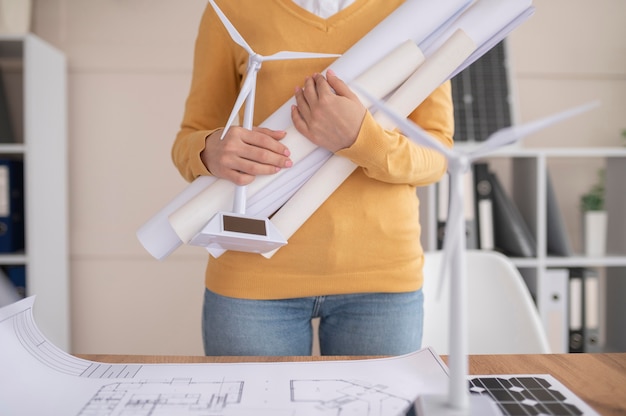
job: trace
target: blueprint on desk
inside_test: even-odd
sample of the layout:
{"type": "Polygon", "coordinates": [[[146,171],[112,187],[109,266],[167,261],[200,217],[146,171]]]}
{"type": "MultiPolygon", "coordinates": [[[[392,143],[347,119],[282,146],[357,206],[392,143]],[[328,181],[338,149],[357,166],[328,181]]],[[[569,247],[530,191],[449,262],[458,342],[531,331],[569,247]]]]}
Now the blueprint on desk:
{"type": "Polygon", "coordinates": [[[262,416],[343,415],[380,416],[404,414],[419,393],[446,394],[448,377],[446,367],[433,350],[425,349],[403,356],[379,359],[315,362],[185,364],[107,364],[80,359],[64,352],[48,341],[35,325],[32,313],[34,298],[30,297],[0,309],[0,415],[66,415],[97,416],[150,415],[154,416],[201,415],[249,415],[262,416]]]}
{"type": "MultiPolygon", "coordinates": [[[[419,394],[446,394],[448,378],[446,366],[432,349],[426,348],[407,355],[377,359],[329,361],[263,363],[160,364],[111,364],[84,360],[68,354],[49,342],[36,326],[32,312],[35,297],[30,297],[0,309],[0,415],[153,416],[371,416],[404,415],[419,394]]],[[[592,409],[551,375],[491,375],[469,377],[468,387],[472,393],[486,395],[496,401],[503,415],[598,415],[592,409]]]]}

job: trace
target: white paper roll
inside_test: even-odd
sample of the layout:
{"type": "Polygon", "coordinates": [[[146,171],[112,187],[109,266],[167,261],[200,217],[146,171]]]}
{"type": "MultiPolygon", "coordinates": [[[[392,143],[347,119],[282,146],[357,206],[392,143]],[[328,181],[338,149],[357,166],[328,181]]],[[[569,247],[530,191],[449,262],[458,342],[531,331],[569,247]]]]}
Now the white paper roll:
{"type": "MultiPolygon", "coordinates": [[[[459,27],[464,29],[474,37],[480,37],[479,47],[452,75],[457,73],[479,57],[531,14],[533,10],[531,0],[519,0],[507,2],[496,0],[442,0],[435,4],[427,0],[408,0],[365,36],[330,66],[344,81],[351,83],[360,67],[374,67],[388,52],[405,43],[407,39],[412,39],[417,45],[423,45],[429,56],[441,46],[441,39],[446,39],[446,34],[456,31],[459,27]]],[[[188,242],[218,210],[230,210],[234,193],[234,184],[223,180],[217,180],[214,184],[202,190],[177,209],[169,214],[170,230],[174,231],[177,240],[188,242]],[[192,211],[200,211],[196,215],[192,211]]],[[[292,158],[296,163],[309,155],[316,147],[293,128],[290,117],[290,106],[296,102],[291,98],[260,125],[275,129],[283,129],[288,131],[288,136],[282,141],[292,150],[292,158]]],[[[277,174],[265,177],[258,177],[249,187],[248,192],[251,196],[263,189],[280,175],[288,174],[289,170],[283,170],[277,174]]],[[[373,86],[363,85],[369,91],[373,91],[373,86]]],[[[170,253],[181,243],[176,242],[176,247],[171,247],[170,253]]],[[[170,234],[170,244],[175,244],[170,234]]],[[[168,251],[161,247],[160,252],[168,251]]]]}
{"type": "MultiPolygon", "coordinates": [[[[406,117],[429,95],[448,78],[449,74],[461,64],[475,49],[475,45],[472,39],[462,30],[458,30],[403,83],[388,99],[386,103],[393,111],[406,117]]],[[[339,156],[334,156],[272,217],[272,222],[279,230],[286,239],[290,238],[322,204],[348,177],[355,170],[357,166],[347,159],[339,156]]],[[[395,127],[391,121],[381,113],[376,113],[375,118],[385,129],[391,129],[395,127]]],[[[267,258],[271,258],[279,249],[263,254],[267,258]]],[[[354,82],[362,86],[359,78],[354,82]]]]}
{"type": "MultiPolygon", "coordinates": [[[[450,75],[476,50],[476,42],[464,31],[460,29],[447,38],[435,52],[424,62],[386,102],[387,106],[403,116],[407,116],[425,100],[437,87],[450,78],[450,75]]],[[[397,127],[380,112],[375,116],[377,120],[384,128],[389,129],[397,127]]]]}
{"type": "MultiPolygon", "coordinates": [[[[317,205],[312,207],[299,206],[307,201],[292,203],[299,208],[290,205],[289,224],[286,228],[290,230],[295,227],[289,236],[307,219],[355,168],[354,164],[346,159],[333,156],[331,153],[321,148],[317,148],[292,168],[283,176],[275,179],[250,199],[258,202],[249,204],[248,215],[267,216],[275,212],[293,196],[315,174],[318,178],[315,186],[316,190],[312,195],[317,205]],[[335,178],[331,179],[334,174],[342,178],[335,186],[324,184],[324,178],[328,176],[331,184],[337,183],[335,178]],[[325,167],[324,162],[331,158],[340,159],[325,167]],[[301,168],[309,173],[305,176],[300,176],[301,168]],[[314,172],[308,169],[312,163],[315,167],[314,172]],[[316,173],[323,166],[324,172],[316,173]],[[326,191],[318,192],[323,186],[326,191]],[[279,187],[280,192],[276,192],[279,187]]],[[[366,85],[374,92],[370,94],[380,99],[398,88],[423,63],[425,58],[417,46],[413,41],[409,40],[401,44],[373,66],[361,74],[355,81],[361,85],[366,85]]],[[[223,254],[223,250],[207,249],[215,258],[223,254]]],[[[193,244],[193,237],[189,242],[193,244]]]]}
{"type": "MultiPolygon", "coordinates": [[[[411,40],[406,40],[354,80],[358,85],[368,85],[370,89],[368,91],[372,96],[381,98],[385,97],[393,91],[397,89],[400,84],[411,76],[417,68],[421,66],[425,60],[425,56],[419,48],[416,43],[411,40]]],[[[365,107],[371,106],[366,99],[356,94],[365,107]]]]}
{"type": "MultiPolygon", "coordinates": [[[[443,8],[432,8],[437,23],[427,22],[424,27],[400,30],[391,30],[397,23],[387,21],[395,15],[394,21],[406,14],[412,12],[416,15],[414,8],[421,4],[420,8],[427,7],[425,0],[409,0],[377,26],[330,66],[345,81],[350,81],[359,69],[365,67],[374,71],[376,75],[369,75],[366,81],[374,83],[366,86],[373,91],[377,90],[387,94],[397,87],[423,60],[423,55],[414,41],[406,41],[415,38],[419,39],[428,35],[428,28],[437,27],[447,20],[444,10],[458,10],[465,1],[459,0],[445,0],[443,8]],[[381,65],[377,66],[376,55],[381,59],[397,59],[397,66],[385,73],[380,72],[381,65]],[[407,6],[412,6],[407,10],[403,11],[407,6]],[[414,36],[407,36],[411,31],[414,36]],[[346,59],[346,55],[353,58],[346,59]]],[[[228,181],[221,179],[197,195],[185,205],[169,215],[170,224],[180,239],[187,244],[208,222],[218,211],[227,211],[231,208],[235,185],[228,181]]],[[[294,164],[299,162],[317,147],[294,129],[291,119],[291,104],[296,102],[291,99],[270,116],[262,125],[274,129],[284,129],[288,132],[282,143],[290,149],[294,164]]],[[[247,188],[248,195],[253,195],[280,175],[289,174],[290,169],[285,169],[274,175],[257,177],[247,188]]],[[[413,20],[409,28],[416,24],[413,20]]]]}
{"type": "Polygon", "coordinates": [[[170,214],[186,204],[198,194],[207,188],[216,181],[216,177],[206,176],[201,176],[197,178],[154,216],[149,219],[146,223],[139,228],[136,234],[143,247],[155,258],[161,260],[168,256],[183,243],[172,228],[168,219],[170,214]]]}

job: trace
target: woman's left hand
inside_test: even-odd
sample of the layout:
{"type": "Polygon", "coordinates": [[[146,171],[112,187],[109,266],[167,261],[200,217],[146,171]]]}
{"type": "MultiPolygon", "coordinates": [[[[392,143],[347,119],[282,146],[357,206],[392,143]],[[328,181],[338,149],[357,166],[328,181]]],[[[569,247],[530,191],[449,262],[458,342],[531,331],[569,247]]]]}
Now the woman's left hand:
{"type": "Polygon", "coordinates": [[[291,111],[292,120],[297,130],[314,143],[333,152],[349,147],[354,143],[360,130],[363,119],[366,113],[366,109],[357,97],[342,80],[337,77],[332,70],[328,70],[325,77],[318,73],[306,79],[303,88],[298,87],[295,92],[296,104],[292,106],[291,111]]]}

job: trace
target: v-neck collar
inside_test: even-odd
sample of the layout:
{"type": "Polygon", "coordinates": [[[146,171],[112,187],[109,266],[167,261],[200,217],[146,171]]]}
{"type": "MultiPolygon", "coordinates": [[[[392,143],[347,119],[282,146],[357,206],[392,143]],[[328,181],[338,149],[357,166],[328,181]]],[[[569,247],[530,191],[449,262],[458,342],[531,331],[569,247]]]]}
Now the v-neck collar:
{"type": "Polygon", "coordinates": [[[323,30],[326,30],[331,27],[344,20],[371,0],[356,0],[350,5],[331,16],[325,19],[303,8],[292,0],[276,0],[280,5],[297,18],[311,25],[319,28],[323,30]]]}

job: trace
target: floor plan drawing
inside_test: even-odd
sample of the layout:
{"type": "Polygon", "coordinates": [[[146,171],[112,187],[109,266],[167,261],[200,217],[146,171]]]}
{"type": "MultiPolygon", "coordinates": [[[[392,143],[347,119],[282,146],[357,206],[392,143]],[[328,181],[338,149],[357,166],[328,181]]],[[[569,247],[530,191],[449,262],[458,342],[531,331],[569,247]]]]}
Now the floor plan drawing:
{"type": "Polygon", "coordinates": [[[194,415],[219,414],[232,408],[236,408],[241,404],[244,382],[199,382],[188,379],[172,379],[164,381],[119,382],[103,385],[85,405],[77,415],[83,416],[112,414],[111,412],[118,408],[120,414],[145,415],[194,415]]]}
{"type": "MultiPolygon", "coordinates": [[[[34,321],[32,313],[34,298],[30,297],[0,309],[0,415],[23,416],[44,415],[87,416],[404,416],[420,394],[446,394],[448,386],[447,368],[435,351],[427,348],[402,356],[374,359],[328,361],[189,364],[113,364],[84,360],[62,351],[44,337],[34,321]]],[[[468,387],[472,393],[486,395],[496,402],[503,415],[598,415],[592,409],[551,375],[497,375],[468,377],[468,387]]]]}
{"type": "Polygon", "coordinates": [[[401,414],[412,404],[404,397],[399,397],[387,391],[387,386],[377,384],[371,385],[356,381],[340,380],[291,380],[291,400],[296,403],[314,403],[321,413],[331,415],[350,415],[377,416],[387,414],[401,414]]]}
{"type": "Polygon", "coordinates": [[[251,416],[344,416],[348,415],[371,416],[403,415],[419,394],[443,394],[447,388],[447,368],[434,351],[427,348],[403,356],[363,360],[265,363],[167,364],[110,364],[84,360],[66,353],[47,340],[37,327],[32,314],[34,298],[30,297],[0,309],[0,411],[1,415],[38,415],[43,414],[89,416],[186,416],[228,416],[232,415],[251,416]]]}

